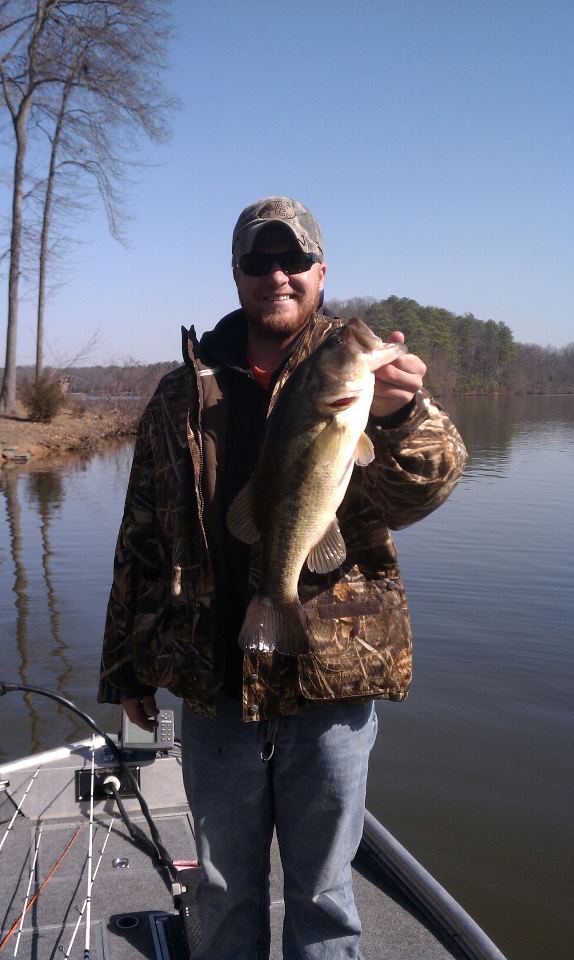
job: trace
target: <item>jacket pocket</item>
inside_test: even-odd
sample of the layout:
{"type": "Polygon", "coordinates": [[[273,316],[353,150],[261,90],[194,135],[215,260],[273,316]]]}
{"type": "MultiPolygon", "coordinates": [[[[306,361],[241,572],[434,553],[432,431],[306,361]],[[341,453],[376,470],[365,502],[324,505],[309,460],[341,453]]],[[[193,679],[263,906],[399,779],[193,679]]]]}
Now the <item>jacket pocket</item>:
{"type": "Polygon", "coordinates": [[[298,658],[300,692],[306,700],[356,699],[378,697],[400,700],[406,696],[411,678],[412,635],[404,587],[396,566],[375,577],[367,577],[355,566],[339,581],[327,589],[307,598],[303,587],[300,592],[309,621],[310,650],[298,658]]]}
{"type": "Polygon", "coordinates": [[[213,667],[211,653],[210,630],[210,610],[198,602],[188,602],[180,595],[173,596],[173,584],[169,582],[140,582],[140,605],[134,627],[134,667],[137,678],[143,684],[166,688],[178,696],[189,695],[190,690],[211,682],[213,667]]]}

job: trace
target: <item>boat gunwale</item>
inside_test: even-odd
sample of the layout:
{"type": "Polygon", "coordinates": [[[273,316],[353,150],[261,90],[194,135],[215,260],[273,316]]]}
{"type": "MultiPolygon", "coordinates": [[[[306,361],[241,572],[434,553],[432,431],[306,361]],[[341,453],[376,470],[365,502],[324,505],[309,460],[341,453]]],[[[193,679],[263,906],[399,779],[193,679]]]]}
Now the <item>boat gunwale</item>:
{"type": "Polygon", "coordinates": [[[469,960],[507,960],[504,955],[478,924],[456,900],[426,869],[380,822],[370,811],[366,810],[363,835],[361,846],[367,853],[372,855],[384,871],[426,916],[451,940],[464,951],[469,960]]]}

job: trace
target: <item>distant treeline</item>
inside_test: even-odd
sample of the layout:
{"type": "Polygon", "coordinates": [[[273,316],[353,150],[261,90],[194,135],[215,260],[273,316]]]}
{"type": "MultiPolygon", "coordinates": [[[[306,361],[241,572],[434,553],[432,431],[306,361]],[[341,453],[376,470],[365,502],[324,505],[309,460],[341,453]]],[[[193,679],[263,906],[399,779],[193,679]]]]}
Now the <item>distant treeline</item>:
{"type": "MultiPolygon", "coordinates": [[[[510,328],[501,322],[479,320],[471,314],[456,315],[442,308],[423,306],[411,299],[392,296],[384,300],[360,297],[347,300],[329,300],[326,305],[333,313],[346,319],[356,315],[366,321],[372,329],[383,337],[396,328],[403,331],[410,349],[423,358],[428,367],[426,383],[434,394],[454,393],[487,394],[496,393],[529,394],[574,393],[574,342],[563,348],[516,343],[510,328]]],[[[69,393],[99,397],[116,398],[130,396],[145,400],[151,395],[162,376],[180,364],[174,361],[146,365],[130,362],[123,365],[85,366],[50,372],[52,376],[70,376],[69,393]]],[[[22,367],[18,372],[19,383],[32,377],[33,369],[22,367]]]]}
{"type": "Polygon", "coordinates": [[[329,300],[326,305],[331,312],[346,319],[359,315],[378,335],[385,336],[395,328],[403,331],[410,350],[422,357],[428,367],[426,383],[433,393],[474,393],[479,394],[500,393],[529,394],[574,393],[574,343],[558,348],[515,342],[511,329],[501,322],[479,320],[471,314],[456,315],[442,308],[421,305],[411,299],[392,296],[381,301],[363,297],[346,300],[329,300]]]}
{"type": "Polygon", "coordinates": [[[80,368],[73,368],[68,371],[70,378],[70,392],[112,396],[135,396],[145,398],[151,396],[160,379],[167,373],[181,364],[176,361],[165,361],[153,364],[138,364],[133,362],[123,365],[101,366],[84,366],[80,368]]]}
{"type": "MultiPolygon", "coordinates": [[[[69,394],[77,394],[114,400],[127,397],[145,400],[150,397],[162,376],[180,365],[177,361],[168,361],[152,364],[139,364],[132,361],[124,364],[72,367],[62,370],[47,367],[44,372],[53,379],[69,378],[68,390],[69,394]]],[[[34,367],[18,367],[18,385],[34,378],[34,367]]]]}

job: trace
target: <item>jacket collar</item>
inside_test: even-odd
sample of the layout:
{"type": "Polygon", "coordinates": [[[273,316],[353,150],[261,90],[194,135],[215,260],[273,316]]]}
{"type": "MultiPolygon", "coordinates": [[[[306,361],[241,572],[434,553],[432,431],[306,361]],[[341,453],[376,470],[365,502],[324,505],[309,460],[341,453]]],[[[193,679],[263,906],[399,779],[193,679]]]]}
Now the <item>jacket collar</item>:
{"type": "Polygon", "coordinates": [[[238,309],[224,316],[216,325],[214,329],[203,334],[199,343],[199,357],[205,364],[247,368],[246,352],[247,340],[247,320],[242,310],[238,309]]]}
{"type": "MultiPolygon", "coordinates": [[[[207,366],[224,366],[249,371],[246,357],[247,337],[247,320],[242,310],[238,309],[224,316],[216,325],[214,329],[203,334],[198,343],[193,325],[188,331],[182,326],[183,353],[184,361],[187,365],[196,357],[207,366]]],[[[342,320],[314,313],[290,352],[279,369],[281,383],[288,376],[294,367],[311,353],[334,328],[341,325],[342,320]]]]}

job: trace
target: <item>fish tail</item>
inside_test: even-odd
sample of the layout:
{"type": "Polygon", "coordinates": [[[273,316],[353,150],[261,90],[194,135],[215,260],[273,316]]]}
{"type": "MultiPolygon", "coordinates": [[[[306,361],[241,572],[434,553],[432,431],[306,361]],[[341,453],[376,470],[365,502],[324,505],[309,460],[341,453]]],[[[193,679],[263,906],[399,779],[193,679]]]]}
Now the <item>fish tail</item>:
{"type": "Polygon", "coordinates": [[[257,592],[250,601],[239,636],[239,646],[245,650],[257,650],[263,652],[271,652],[276,649],[281,654],[293,656],[308,650],[307,621],[303,607],[298,599],[289,602],[277,603],[257,592]]]}

